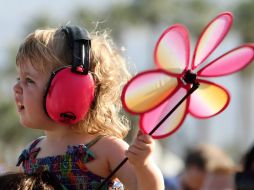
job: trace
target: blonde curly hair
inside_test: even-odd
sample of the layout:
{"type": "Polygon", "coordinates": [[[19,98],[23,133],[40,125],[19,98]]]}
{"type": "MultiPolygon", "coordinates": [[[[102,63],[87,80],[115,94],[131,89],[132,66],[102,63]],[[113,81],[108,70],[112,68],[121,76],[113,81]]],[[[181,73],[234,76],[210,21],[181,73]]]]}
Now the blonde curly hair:
{"type": "MultiPolygon", "coordinates": [[[[92,73],[95,83],[95,97],[92,105],[88,113],[83,120],[76,124],[71,126],[76,132],[83,133],[107,135],[123,138],[127,135],[129,128],[129,124],[128,120],[121,112],[122,105],[120,99],[122,88],[130,78],[130,75],[126,67],[126,62],[120,52],[113,43],[107,32],[95,32],[90,34],[91,38],[91,48],[90,71],[92,73]]],[[[50,73],[60,67],[72,64],[71,63],[71,51],[67,43],[67,38],[60,28],[53,29],[37,30],[36,31],[28,35],[18,51],[16,58],[16,64],[20,68],[27,58],[29,59],[34,68],[44,73],[50,73]]]]}

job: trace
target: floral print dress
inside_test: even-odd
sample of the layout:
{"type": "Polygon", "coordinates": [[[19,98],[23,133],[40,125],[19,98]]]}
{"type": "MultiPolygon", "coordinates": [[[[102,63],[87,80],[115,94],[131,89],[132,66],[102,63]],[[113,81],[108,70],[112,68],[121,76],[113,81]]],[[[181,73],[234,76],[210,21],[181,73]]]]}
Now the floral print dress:
{"type": "MultiPolygon", "coordinates": [[[[90,147],[96,143],[102,136],[99,136],[93,140],[85,145],[83,144],[75,146],[68,146],[66,153],[65,155],[50,156],[43,158],[36,158],[36,157],[40,150],[40,147],[35,146],[45,137],[41,137],[33,141],[29,148],[24,150],[19,157],[17,165],[18,166],[22,165],[24,172],[28,174],[36,173],[39,170],[47,170],[54,174],[58,179],[62,183],[63,189],[74,190],[94,190],[99,187],[102,182],[105,178],[96,175],[89,171],[86,167],[86,163],[87,163],[95,159],[94,153],[90,151],[90,147]]],[[[124,190],[123,185],[118,181],[110,181],[100,190],[124,190]]]]}

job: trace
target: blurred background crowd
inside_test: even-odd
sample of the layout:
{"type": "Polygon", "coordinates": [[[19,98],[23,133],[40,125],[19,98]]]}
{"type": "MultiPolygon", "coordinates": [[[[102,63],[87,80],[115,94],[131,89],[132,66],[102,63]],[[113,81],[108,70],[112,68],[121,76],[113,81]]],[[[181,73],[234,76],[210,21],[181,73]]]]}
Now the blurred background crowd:
{"type": "MultiPolygon", "coordinates": [[[[18,47],[24,37],[36,28],[57,27],[70,23],[85,26],[89,31],[98,30],[106,30],[110,32],[117,46],[125,50],[125,55],[130,65],[130,69],[133,75],[141,71],[154,68],[153,55],[154,46],[162,32],[168,27],[176,23],[181,23],[189,29],[191,41],[192,53],[197,39],[205,25],[218,14],[225,11],[231,11],[234,16],[234,22],[229,34],[208,60],[212,59],[233,48],[243,43],[254,42],[254,0],[232,0],[228,1],[212,0],[125,0],[102,0],[92,1],[84,0],[38,1],[26,0],[21,2],[10,0],[1,4],[0,11],[0,36],[1,40],[0,49],[0,173],[16,169],[14,166],[21,149],[29,142],[37,136],[42,135],[42,131],[30,130],[20,126],[13,101],[12,87],[16,80],[15,55],[18,47]]],[[[230,76],[214,79],[217,83],[226,87],[231,92],[231,103],[225,111],[217,116],[206,120],[198,120],[188,116],[180,129],[173,135],[165,139],[156,141],[156,159],[165,177],[165,182],[169,187],[180,182],[187,185],[189,181],[197,183],[191,185],[198,187],[201,183],[206,186],[215,185],[211,189],[219,189],[213,179],[230,189],[233,183],[241,183],[245,179],[251,179],[250,183],[254,181],[254,177],[248,172],[243,174],[238,172],[245,170],[253,170],[254,164],[250,161],[254,154],[251,148],[254,144],[254,119],[253,115],[254,107],[254,64],[250,64],[246,69],[230,76]],[[204,180],[205,175],[208,179],[204,180]]],[[[138,128],[138,116],[128,115],[132,124],[132,131],[126,139],[130,144],[138,128]]]]}

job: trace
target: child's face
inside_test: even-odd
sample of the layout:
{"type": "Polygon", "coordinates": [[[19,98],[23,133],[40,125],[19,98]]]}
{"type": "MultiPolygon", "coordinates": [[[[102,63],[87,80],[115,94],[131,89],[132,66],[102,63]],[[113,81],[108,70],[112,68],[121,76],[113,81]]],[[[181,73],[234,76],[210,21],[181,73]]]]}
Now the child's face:
{"type": "Polygon", "coordinates": [[[43,129],[47,129],[48,126],[52,125],[52,121],[48,117],[45,112],[43,106],[43,97],[46,89],[46,85],[49,77],[49,75],[41,72],[35,69],[32,65],[29,60],[26,60],[18,70],[18,78],[17,83],[13,86],[15,100],[18,112],[20,117],[20,121],[22,125],[31,128],[43,129]]]}

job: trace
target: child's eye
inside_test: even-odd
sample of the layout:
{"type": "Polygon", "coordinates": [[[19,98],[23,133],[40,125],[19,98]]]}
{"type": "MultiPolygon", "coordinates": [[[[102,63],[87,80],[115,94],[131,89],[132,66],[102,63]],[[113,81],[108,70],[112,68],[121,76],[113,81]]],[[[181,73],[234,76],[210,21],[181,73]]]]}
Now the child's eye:
{"type": "Polygon", "coordinates": [[[16,80],[18,83],[20,81],[20,77],[17,77],[16,80]]]}
{"type": "Polygon", "coordinates": [[[28,83],[34,83],[34,81],[32,79],[28,78],[27,78],[24,80],[28,83]]]}

